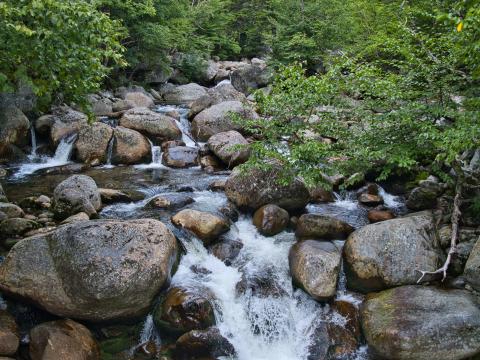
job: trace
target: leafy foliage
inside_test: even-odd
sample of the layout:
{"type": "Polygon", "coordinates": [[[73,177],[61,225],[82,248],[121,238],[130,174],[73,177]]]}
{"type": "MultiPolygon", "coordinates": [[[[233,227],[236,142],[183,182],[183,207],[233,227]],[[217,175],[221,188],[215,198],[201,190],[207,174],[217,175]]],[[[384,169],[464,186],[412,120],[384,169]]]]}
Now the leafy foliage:
{"type": "Polygon", "coordinates": [[[122,55],[123,51],[120,40],[123,35],[118,22],[112,20],[105,14],[98,11],[91,2],[79,0],[8,0],[0,2],[0,92],[14,92],[18,84],[29,85],[36,94],[48,102],[55,100],[60,101],[73,101],[83,104],[85,93],[99,90],[112,65],[123,65],[122,55]]]}

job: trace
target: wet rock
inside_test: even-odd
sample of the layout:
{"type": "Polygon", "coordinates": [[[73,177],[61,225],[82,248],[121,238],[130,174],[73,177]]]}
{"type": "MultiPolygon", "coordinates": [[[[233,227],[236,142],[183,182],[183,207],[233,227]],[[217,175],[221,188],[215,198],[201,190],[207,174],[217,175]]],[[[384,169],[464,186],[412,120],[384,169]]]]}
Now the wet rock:
{"type": "Polygon", "coordinates": [[[181,131],[176,124],[175,120],[169,117],[152,111],[146,108],[134,108],[125,112],[119,121],[119,125],[123,127],[135,130],[147,136],[158,143],[160,143],[165,140],[171,140],[180,139],[182,135],[181,131]]]}
{"type": "Polygon", "coordinates": [[[466,280],[472,287],[478,291],[480,291],[480,237],[479,237],[469,255],[467,262],[465,266],[464,275],[466,280]]]}
{"type": "Polygon", "coordinates": [[[259,117],[252,109],[238,101],[226,101],[212,106],[204,110],[197,115],[195,117],[192,122],[192,134],[198,141],[207,141],[211,136],[222,132],[226,132],[232,130],[241,130],[242,126],[234,121],[232,119],[232,114],[248,119],[255,119],[259,117]]]}
{"type": "Polygon", "coordinates": [[[238,132],[233,130],[212,135],[208,140],[208,146],[213,153],[225,163],[228,167],[232,168],[247,161],[250,155],[250,151],[247,140],[238,132]]]}
{"type": "Polygon", "coordinates": [[[359,203],[366,206],[373,206],[371,207],[377,206],[383,204],[384,201],[382,197],[378,195],[369,194],[367,193],[362,193],[358,198],[359,203]]]}
{"type": "Polygon", "coordinates": [[[112,104],[112,111],[115,112],[120,112],[129,110],[135,107],[136,107],[136,105],[133,101],[129,100],[119,100],[112,104]]]}
{"type": "Polygon", "coordinates": [[[25,198],[20,201],[19,204],[20,207],[29,211],[41,210],[48,209],[51,207],[51,199],[47,196],[43,195],[37,196],[39,197],[34,196],[25,198]]]}
{"type": "Polygon", "coordinates": [[[298,242],[292,246],[289,255],[289,260],[290,270],[294,283],[303,289],[316,300],[323,301],[327,300],[335,296],[341,262],[341,254],[338,248],[332,242],[321,242],[313,240],[305,240],[307,241],[298,242]]]}
{"type": "Polygon", "coordinates": [[[209,184],[209,190],[214,191],[224,191],[225,187],[226,179],[221,179],[223,180],[216,180],[209,184]]]}
{"type": "Polygon", "coordinates": [[[348,281],[348,287],[363,292],[376,291],[395,286],[411,284],[415,284],[420,276],[418,270],[435,271],[442,261],[442,254],[435,239],[433,218],[431,212],[422,212],[408,217],[395,219],[365,226],[351,234],[347,240],[344,248],[346,272],[348,281]]]}
{"type": "Polygon", "coordinates": [[[132,198],[127,194],[119,190],[103,188],[99,188],[98,190],[101,197],[101,201],[105,204],[109,204],[121,202],[131,202],[132,198]]]}
{"type": "Polygon", "coordinates": [[[76,155],[78,160],[84,163],[96,165],[106,163],[107,159],[107,148],[113,133],[113,131],[111,127],[105,124],[98,122],[91,125],[85,125],[80,128],[78,138],[75,143],[76,155]]]}
{"type": "Polygon", "coordinates": [[[37,229],[40,225],[35,221],[23,218],[10,218],[4,220],[0,222],[0,238],[4,237],[4,238],[13,236],[14,237],[20,237],[32,230],[37,229]]]}
{"type": "Polygon", "coordinates": [[[220,213],[228,219],[229,219],[233,222],[234,222],[238,221],[239,217],[239,212],[237,208],[233,203],[229,202],[226,202],[228,203],[222,206],[218,209],[219,213],[220,213]]]}
{"type": "Polygon", "coordinates": [[[212,294],[206,289],[188,289],[180,287],[174,287],[169,289],[155,309],[154,316],[154,322],[160,328],[175,335],[180,335],[192,330],[199,330],[206,329],[215,324],[215,317],[212,302],[212,294]]]}
{"type": "Polygon", "coordinates": [[[177,147],[168,148],[163,154],[162,159],[162,163],[168,167],[181,168],[191,167],[198,166],[198,150],[197,148],[182,146],[175,146],[177,147]]]}
{"type": "Polygon", "coordinates": [[[62,182],[55,188],[53,197],[54,203],[53,210],[57,218],[64,219],[69,216],[74,215],[80,212],[84,212],[91,217],[96,216],[102,205],[101,201],[101,197],[95,182],[92,178],[84,175],[73,175],[62,182]]]}
{"type": "Polygon", "coordinates": [[[268,85],[272,77],[272,72],[264,66],[258,66],[253,64],[251,65],[247,65],[232,72],[231,77],[231,81],[233,86],[239,91],[245,94],[249,94],[255,90],[259,88],[264,87],[268,85]]]}
{"type": "Polygon", "coordinates": [[[68,164],[63,166],[59,166],[51,168],[42,169],[36,172],[36,174],[41,175],[48,175],[71,174],[76,173],[83,172],[89,169],[91,165],[85,164],[81,164],[75,163],[77,164],[68,164]]]}
{"type": "Polygon", "coordinates": [[[437,203],[437,199],[444,191],[444,187],[440,184],[436,182],[430,181],[425,181],[418,187],[414,188],[408,197],[406,202],[406,206],[411,210],[418,211],[430,209],[434,209],[437,203]]]}
{"type": "Polygon", "coordinates": [[[119,126],[114,129],[113,135],[114,139],[112,154],[112,158],[111,160],[113,164],[124,164],[129,165],[147,162],[151,161],[151,147],[149,142],[145,136],[134,130],[119,126]]]}
{"type": "Polygon", "coordinates": [[[180,146],[186,146],[185,142],[184,142],[181,140],[172,140],[168,141],[162,142],[161,147],[162,151],[165,151],[170,148],[180,146]]]}
{"type": "Polygon", "coordinates": [[[388,210],[377,210],[373,209],[375,210],[370,210],[368,213],[368,218],[370,222],[371,223],[375,223],[383,221],[390,220],[395,218],[395,216],[392,211],[388,210]]]}
{"type": "Polygon", "coordinates": [[[348,301],[343,300],[339,299],[335,299],[333,306],[334,311],[343,316],[346,320],[345,329],[349,331],[359,342],[362,337],[361,329],[360,316],[360,311],[358,307],[354,304],[348,301]]]}
{"type": "Polygon", "coordinates": [[[267,236],[273,236],[285,230],[289,223],[290,216],[287,211],[275,205],[265,205],[258,209],[254,214],[253,219],[253,223],[261,234],[267,236]]]}
{"type": "Polygon", "coordinates": [[[236,284],[236,291],[237,295],[246,295],[250,297],[264,298],[271,297],[278,298],[286,295],[286,291],[279,283],[276,277],[275,271],[272,267],[262,271],[251,274],[253,273],[246,273],[242,274],[241,281],[236,284]]]}
{"type": "Polygon", "coordinates": [[[206,156],[201,156],[199,161],[202,168],[203,169],[208,173],[213,173],[217,171],[220,171],[224,169],[224,164],[217,157],[210,155],[204,155],[206,156]]]}
{"type": "Polygon", "coordinates": [[[379,358],[406,360],[450,359],[455,360],[465,359],[480,353],[480,310],[469,293],[462,290],[442,290],[434,287],[412,286],[404,286],[368,295],[362,310],[362,326],[370,351],[379,358]]]}
{"type": "Polygon", "coordinates": [[[149,219],[126,221],[110,220],[84,221],[62,226],[52,232],[22,240],[14,246],[0,267],[0,291],[21,297],[58,316],[86,320],[95,322],[119,319],[137,318],[147,312],[159,290],[168,283],[178,250],[176,239],[163,223],[149,219]]]}
{"type": "Polygon", "coordinates": [[[213,358],[234,356],[235,350],[232,344],[224,337],[220,333],[219,328],[211,327],[205,330],[193,330],[181,336],[175,343],[175,360],[185,360],[213,358]]]}
{"type": "Polygon", "coordinates": [[[229,200],[235,204],[240,208],[251,210],[255,210],[264,205],[273,204],[278,206],[288,211],[303,209],[310,200],[310,195],[305,185],[299,178],[295,178],[286,185],[280,182],[281,176],[288,176],[283,168],[274,164],[271,169],[266,170],[258,169],[251,169],[244,173],[234,170],[232,174],[227,180],[225,188],[225,192],[229,200]]]}
{"type": "Polygon", "coordinates": [[[135,107],[152,108],[154,107],[154,102],[150,95],[140,92],[129,92],[125,94],[124,99],[126,101],[130,101],[135,104],[135,107]]]}
{"type": "Polygon", "coordinates": [[[89,215],[83,212],[80,212],[80,213],[73,215],[62,221],[61,224],[67,224],[79,221],[87,221],[90,219],[89,215]]]}
{"type": "Polygon", "coordinates": [[[188,104],[192,102],[197,100],[203,96],[207,94],[207,92],[205,88],[199,85],[194,83],[173,87],[164,92],[163,96],[166,102],[170,103],[183,104],[188,104]]]}
{"type": "Polygon", "coordinates": [[[332,191],[327,190],[320,186],[317,187],[312,189],[310,189],[310,195],[312,199],[313,202],[320,203],[325,203],[334,202],[335,200],[334,195],[332,191]]]}
{"type": "Polygon", "coordinates": [[[0,356],[11,356],[15,354],[19,346],[20,341],[20,337],[19,330],[14,318],[7,312],[3,310],[0,310],[0,356]]]}
{"type": "Polygon", "coordinates": [[[44,323],[33,328],[30,333],[29,353],[32,360],[101,360],[99,346],[88,329],[84,326],[71,320],[67,319],[44,323]]]}
{"type": "Polygon", "coordinates": [[[183,194],[164,194],[155,197],[147,203],[146,207],[152,208],[163,209],[176,209],[184,207],[189,204],[194,203],[194,199],[191,197],[183,194]]]}
{"type": "Polygon", "coordinates": [[[171,221],[175,226],[184,228],[192,232],[207,245],[219,239],[219,236],[227,232],[230,228],[230,226],[226,220],[213,214],[190,209],[186,209],[181,211],[172,217],[171,221]]]}
{"type": "Polygon", "coordinates": [[[357,350],[359,344],[353,335],[345,328],[333,322],[322,322],[317,325],[313,332],[313,336],[311,338],[311,343],[309,347],[309,354],[306,360],[339,360],[354,359],[356,350],[357,350]]]}
{"type": "Polygon", "coordinates": [[[24,211],[18,206],[14,204],[10,203],[0,203],[0,212],[1,212],[5,214],[7,218],[21,218],[25,216],[24,211]]]}
{"type": "Polygon", "coordinates": [[[296,235],[298,239],[312,239],[325,240],[344,239],[355,230],[354,228],[347,223],[337,219],[330,217],[317,214],[305,214],[300,217],[296,227],[296,235]]]}
{"type": "Polygon", "coordinates": [[[28,119],[19,108],[13,106],[0,109],[0,159],[5,158],[7,161],[10,157],[9,152],[10,146],[25,146],[28,142],[28,138],[30,123],[28,119]]]}
{"type": "Polygon", "coordinates": [[[86,115],[67,106],[62,106],[52,109],[52,114],[38,119],[35,125],[36,129],[40,134],[46,132],[50,134],[50,140],[53,146],[56,147],[62,139],[74,133],[78,133],[81,127],[87,124],[87,117],[86,115]]]}
{"type": "Polygon", "coordinates": [[[210,246],[209,251],[216,257],[222,261],[229,267],[235,259],[239,254],[243,247],[243,243],[238,240],[224,239],[217,243],[210,246]]]}

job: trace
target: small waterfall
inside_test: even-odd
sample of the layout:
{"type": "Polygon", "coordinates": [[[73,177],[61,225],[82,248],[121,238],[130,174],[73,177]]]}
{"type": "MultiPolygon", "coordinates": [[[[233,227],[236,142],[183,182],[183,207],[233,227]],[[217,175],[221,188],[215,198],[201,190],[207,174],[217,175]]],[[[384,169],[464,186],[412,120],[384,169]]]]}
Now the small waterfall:
{"type": "Polygon", "coordinates": [[[106,165],[105,167],[109,168],[113,167],[112,162],[113,151],[114,141],[114,136],[112,136],[112,137],[109,141],[107,149],[107,158],[106,165]]]}
{"type": "Polygon", "coordinates": [[[150,142],[151,152],[152,161],[150,164],[136,165],[135,168],[142,169],[161,169],[163,168],[168,169],[168,167],[167,167],[162,164],[162,157],[163,153],[161,148],[162,147],[154,145],[148,138],[149,144],[150,142]]]}
{"type": "Polygon", "coordinates": [[[35,128],[33,124],[32,123],[30,127],[31,141],[31,150],[30,157],[32,158],[36,158],[37,156],[37,142],[35,128]]]}
{"type": "Polygon", "coordinates": [[[194,141],[190,132],[191,125],[188,117],[189,109],[184,107],[174,106],[166,105],[168,106],[158,106],[156,111],[162,114],[165,114],[171,111],[177,111],[180,116],[180,120],[175,119],[177,125],[182,133],[182,140],[187,146],[192,147],[197,147],[197,143],[194,141]]]}
{"type": "Polygon", "coordinates": [[[78,135],[74,133],[63,138],[58,145],[53,157],[41,156],[29,157],[29,162],[23,164],[19,167],[17,171],[12,177],[14,179],[20,179],[28,175],[30,175],[41,169],[56,167],[65,165],[69,163],[73,151],[73,147],[78,135]]]}
{"type": "Polygon", "coordinates": [[[67,136],[63,138],[62,139],[57,147],[57,148],[53,157],[53,161],[54,160],[58,162],[68,163],[71,157],[73,150],[73,145],[77,138],[77,134],[76,133],[67,136]]]}

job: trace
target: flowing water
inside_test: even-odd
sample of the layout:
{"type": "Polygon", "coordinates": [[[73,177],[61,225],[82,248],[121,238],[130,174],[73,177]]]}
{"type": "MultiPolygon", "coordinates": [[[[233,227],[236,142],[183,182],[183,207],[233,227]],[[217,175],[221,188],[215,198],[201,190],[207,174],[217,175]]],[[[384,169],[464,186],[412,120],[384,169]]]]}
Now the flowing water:
{"type": "MultiPolygon", "coordinates": [[[[103,218],[131,219],[150,217],[163,221],[174,231],[186,251],[172,280],[172,284],[201,289],[208,288],[214,294],[217,325],[222,334],[235,346],[237,360],[307,360],[316,330],[322,323],[333,323],[344,327],[347,320],[329,306],[318,303],[301,290],[293,287],[288,265],[288,253],[295,240],[294,232],[286,231],[273,237],[263,237],[253,225],[251,216],[243,215],[232,226],[227,238],[241,241],[243,246],[238,256],[229,267],[210,253],[196,237],[176,230],[170,222],[170,217],[177,211],[161,211],[144,206],[158,194],[171,194],[180,192],[193,198],[194,202],[186,207],[204,211],[216,212],[228,202],[223,192],[209,192],[208,187],[211,182],[226,178],[226,174],[208,175],[198,168],[186,169],[171,169],[161,164],[161,148],[152,144],[152,164],[127,167],[101,167],[88,170],[85,174],[94,177],[99,187],[109,187],[136,194],[138,199],[129,203],[106,206],[99,215],[103,218]],[[246,284],[242,291],[238,287],[239,282],[246,284]],[[198,267],[207,270],[199,272],[198,267]],[[258,288],[248,284],[257,284],[258,288]]],[[[37,157],[32,134],[32,158],[20,167],[6,185],[7,191],[15,188],[19,198],[32,194],[51,193],[54,186],[69,175],[58,175],[32,176],[34,172],[42,168],[62,165],[69,162],[75,138],[71,136],[61,141],[53,157],[37,157]],[[17,181],[27,178],[29,182],[17,181]]],[[[353,192],[336,193],[336,201],[328,204],[312,204],[307,207],[308,212],[332,216],[345,221],[358,228],[368,223],[367,210],[358,203],[353,192]]],[[[148,315],[138,338],[137,348],[152,340],[159,346],[162,342],[161,334],[155,327],[152,315],[148,315]]],[[[190,138],[187,109],[170,106],[161,106],[156,111],[167,113],[174,110],[180,113],[179,125],[183,133],[183,141],[189,146],[199,146],[190,138]]],[[[347,290],[345,276],[342,269],[336,298],[359,306],[362,297],[347,290]]],[[[381,189],[380,194],[384,197],[386,206],[397,212],[401,212],[403,207],[402,199],[391,195],[381,189]]],[[[355,360],[368,359],[366,347],[361,347],[355,356],[355,360]]],[[[336,246],[341,250],[344,241],[335,241],[336,246]]],[[[0,297],[0,309],[3,303],[0,297]]]]}
{"type": "Polygon", "coordinates": [[[43,155],[36,155],[36,140],[33,140],[36,136],[32,136],[32,152],[28,159],[28,161],[20,166],[15,172],[13,176],[14,179],[21,179],[42,169],[56,167],[68,164],[70,160],[73,151],[73,147],[77,137],[76,133],[71,135],[67,136],[61,140],[53,156],[51,157],[43,155]]]}

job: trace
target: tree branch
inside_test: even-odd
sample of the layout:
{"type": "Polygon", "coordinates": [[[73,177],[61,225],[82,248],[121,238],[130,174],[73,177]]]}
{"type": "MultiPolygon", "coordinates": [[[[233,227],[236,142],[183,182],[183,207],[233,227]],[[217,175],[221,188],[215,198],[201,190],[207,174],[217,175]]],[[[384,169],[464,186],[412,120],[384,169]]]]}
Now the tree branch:
{"type": "Polygon", "coordinates": [[[430,275],[443,274],[442,282],[446,279],[447,275],[447,271],[452,259],[453,255],[456,254],[459,235],[459,225],[461,216],[461,212],[460,208],[462,199],[463,181],[464,181],[463,170],[458,162],[455,162],[453,166],[454,169],[457,174],[457,178],[455,191],[455,195],[451,220],[452,224],[452,228],[451,241],[450,248],[443,266],[435,271],[425,271],[419,270],[421,276],[417,282],[418,284],[423,280],[426,275],[430,275]]]}

